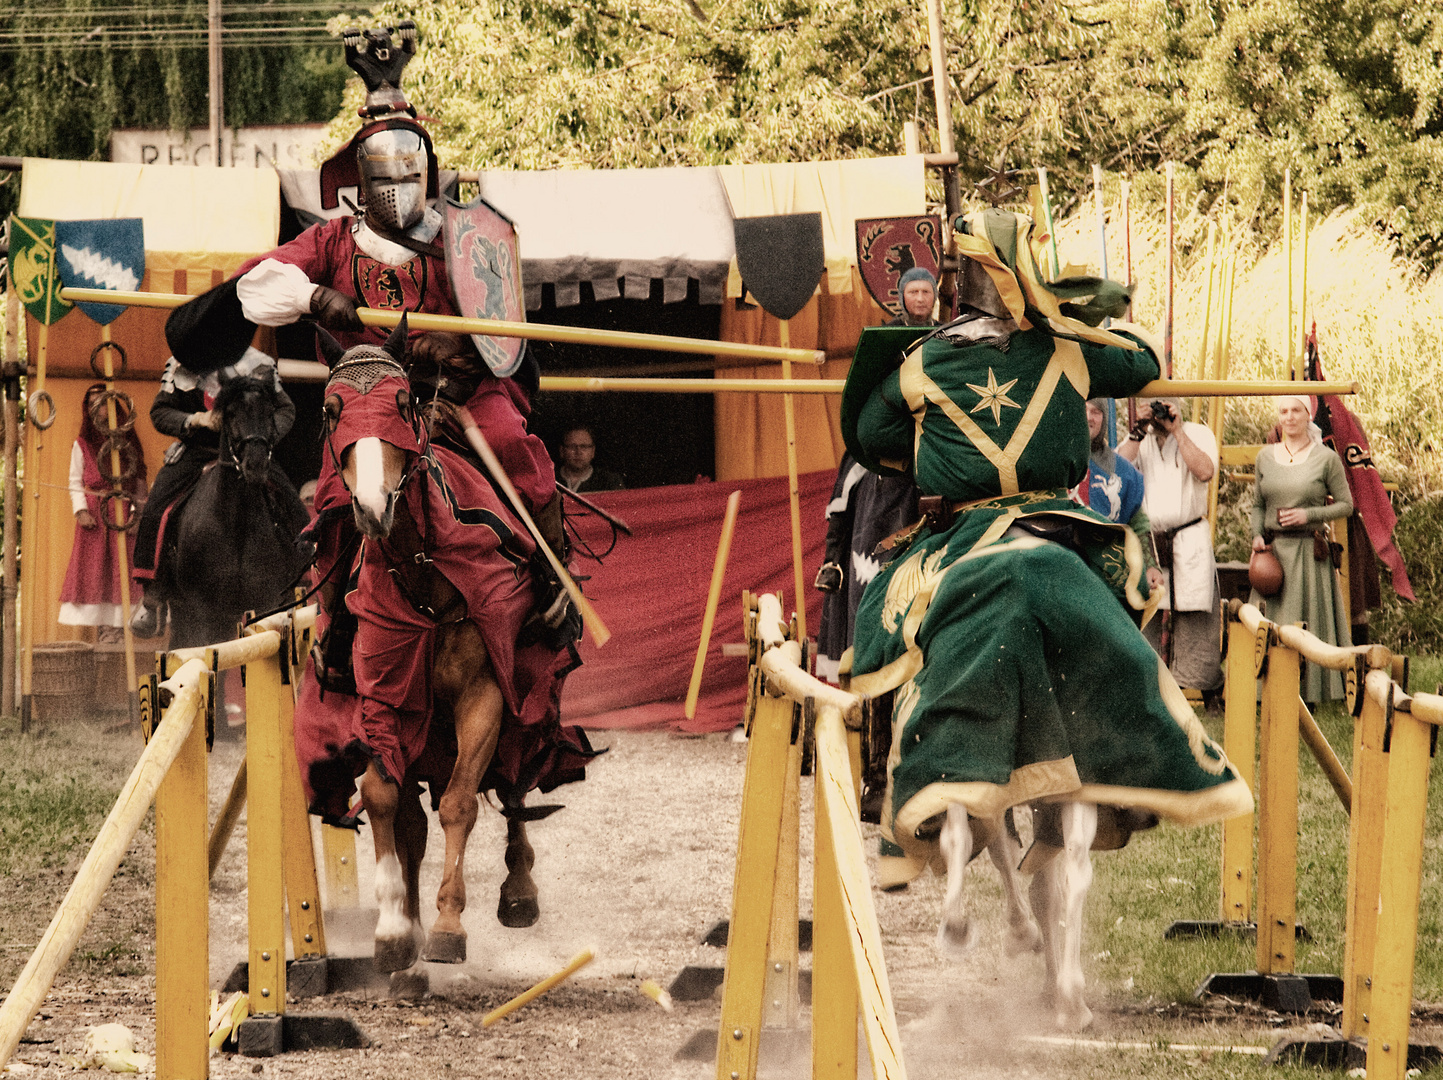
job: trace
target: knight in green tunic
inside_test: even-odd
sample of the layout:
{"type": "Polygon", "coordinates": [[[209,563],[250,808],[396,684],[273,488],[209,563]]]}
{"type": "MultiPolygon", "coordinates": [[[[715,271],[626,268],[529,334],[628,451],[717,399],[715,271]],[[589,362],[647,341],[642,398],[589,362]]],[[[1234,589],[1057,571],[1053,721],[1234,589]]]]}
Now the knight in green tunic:
{"type": "Polygon", "coordinates": [[[1114,284],[1089,278],[1042,286],[1028,242],[1032,222],[1021,215],[992,210],[970,217],[959,233],[961,318],[938,331],[874,328],[863,332],[844,393],[841,422],[849,451],[868,468],[911,475],[923,494],[943,497],[948,514],[920,527],[868,588],[857,615],[851,688],[872,695],[894,691],[893,738],[883,816],[884,885],[914,877],[934,853],[937,819],[952,802],[985,820],[1023,802],[1073,800],[1149,810],[1181,824],[1201,824],[1251,811],[1251,791],[1205,732],[1179,688],[1137,628],[1150,608],[1136,534],[1070,502],[1066,491],[1085,477],[1090,447],[1084,404],[1089,397],[1129,397],[1159,375],[1158,361],[1139,328],[1102,331],[1095,324],[1125,299],[1114,284]]]}

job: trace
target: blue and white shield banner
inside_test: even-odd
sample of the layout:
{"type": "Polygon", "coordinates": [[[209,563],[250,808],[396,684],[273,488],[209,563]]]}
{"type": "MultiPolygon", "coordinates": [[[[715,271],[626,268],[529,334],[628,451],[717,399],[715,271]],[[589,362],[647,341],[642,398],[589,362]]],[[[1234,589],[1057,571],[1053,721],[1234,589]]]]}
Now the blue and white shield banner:
{"type": "MultiPolygon", "coordinates": [[[[145,255],[142,218],[114,219],[59,221],[55,223],[55,262],[63,286],[124,291],[140,290],[145,270],[145,255]]],[[[125,306],[85,302],[78,305],[92,320],[106,326],[127,310],[125,306]]]]}
{"type": "MultiPolygon", "coordinates": [[[[445,200],[443,234],[446,270],[457,308],[462,317],[525,322],[518,238],[514,223],[480,197],[464,205],[449,199],[445,200]]],[[[510,377],[519,367],[527,344],[524,339],[472,334],[472,340],[489,369],[498,377],[510,377]]]]}

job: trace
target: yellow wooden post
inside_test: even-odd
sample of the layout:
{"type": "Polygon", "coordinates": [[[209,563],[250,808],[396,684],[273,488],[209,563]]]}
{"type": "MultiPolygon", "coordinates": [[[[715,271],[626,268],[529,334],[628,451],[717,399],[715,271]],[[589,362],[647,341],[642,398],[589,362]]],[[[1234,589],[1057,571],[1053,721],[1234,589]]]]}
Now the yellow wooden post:
{"type": "Polygon", "coordinates": [[[824,813],[824,770],[815,769],[815,801],[813,916],[812,1005],[812,1080],[856,1080],[858,1066],[857,1041],[858,991],[850,953],[850,943],[828,814],[824,813]]]}
{"type": "Polygon", "coordinates": [[[766,696],[754,668],[753,694],[758,695],[749,741],[741,813],[717,1055],[717,1080],[755,1080],[759,1035],[762,1024],[767,948],[777,867],[785,783],[788,765],[793,709],[791,701],[766,696]]]}
{"type": "Polygon", "coordinates": [[[1263,974],[1292,973],[1295,965],[1296,876],[1299,781],[1298,774],[1299,733],[1296,713],[1299,679],[1299,655],[1293,650],[1274,642],[1268,649],[1264,691],[1268,706],[1262,729],[1259,786],[1259,817],[1257,949],[1256,970],[1263,974]]]}
{"type": "Polygon", "coordinates": [[[359,906],[358,879],[356,864],[356,833],[352,830],[322,824],[321,831],[326,887],[326,906],[332,910],[353,909],[359,906]]]}
{"type": "Polygon", "coordinates": [[[201,722],[212,688],[212,676],[207,672],[200,684],[202,704],[180,750],[157,791],[155,800],[156,1080],[205,1080],[208,1076],[209,991],[207,834],[207,754],[205,725],[201,722]]]}
{"type": "Polygon", "coordinates": [[[292,631],[290,627],[282,635],[280,650],[281,674],[284,682],[278,702],[281,764],[282,828],[285,890],[289,909],[293,954],[296,959],[326,955],[325,935],[314,849],[294,739],[295,696],[292,690],[297,678],[292,659],[292,631]]]}
{"type": "Polygon", "coordinates": [[[767,949],[764,997],[764,1027],[792,1029],[797,1026],[799,1011],[799,951],[798,928],[799,907],[800,773],[803,741],[799,738],[789,746],[782,809],[781,825],[767,949]]]}
{"type": "Polygon", "coordinates": [[[251,1012],[258,1014],[284,1014],[286,981],[284,929],[283,832],[283,772],[281,702],[289,697],[289,688],[282,685],[280,664],[280,653],[251,661],[246,668],[247,743],[249,996],[251,1012]]]}
{"type": "Polygon", "coordinates": [[[853,975],[875,1080],[905,1080],[906,1072],[901,1053],[899,1036],[864,850],[842,717],[836,706],[826,705],[820,708],[816,723],[817,819],[827,816],[829,836],[837,868],[837,880],[850,949],[853,975]]]}
{"type": "MultiPolygon", "coordinates": [[[[1393,714],[1381,872],[1378,921],[1366,1066],[1369,1080],[1403,1080],[1407,1067],[1407,1052],[1412,998],[1430,757],[1431,726],[1399,710],[1393,714]]],[[[1391,696],[1391,683],[1386,683],[1386,692],[1391,696]]]]}
{"type": "MultiPolygon", "coordinates": [[[[1256,748],[1257,698],[1253,634],[1239,621],[1231,605],[1227,613],[1227,654],[1226,661],[1224,751],[1242,779],[1256,792],[1254,769],[1256,748]]],[[[1254,816],[1251,812],[1224,821],[1222,832],[1220,918],[1223,923],[1243,923],[1248,921],[1251,911],[1254,816]]]]}
{"type": "Polygon", "coordinates": [[[1349,1038],[1365,1037],[1369,1032],[1372,990],[1385,819],[1386,794],[1389,782],[1389,756],[1384,749],[1390,710],[1366,693],[1364,684],[1356,687],[1361,700],[1361,713],[1355,727],[1353,759],[1353,796],[1349,827],[1348,874],[1344,968],[1344,1000],[1340,1026],[1342,1035],[1349,1038]]]}
{"type": "MultiPolygon", "coordinates": [[[[799,496],[799,483],[794,402],[791,393],[785,393],[783,397],[785,431],[794,580],[794,598],[799,640],[805,642],[807,638],[806,613],[806,598],[799,496]]],[[[783,348],[790,347],[789,320],[780,320],[780,341],[783,348]]],[[[791,382],[791,361],[783,358],[782,365],[783,381],[791,382]]]]}

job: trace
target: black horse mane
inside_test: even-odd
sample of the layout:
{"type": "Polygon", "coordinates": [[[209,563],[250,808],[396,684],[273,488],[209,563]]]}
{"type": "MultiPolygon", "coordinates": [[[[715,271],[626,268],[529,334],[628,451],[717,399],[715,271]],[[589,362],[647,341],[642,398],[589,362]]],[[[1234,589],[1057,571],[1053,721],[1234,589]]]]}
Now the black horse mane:
{"type": "Polygon", "coordinates": [[[214,408],[223,413],[235,399],[252,390],[264,393],[269,400],[274,401],[274,395],[270,393],[271,387],[269,381],[255,376],[248,375],[234,377],[222,382],[220,391],[215,397],[214,408]]]}

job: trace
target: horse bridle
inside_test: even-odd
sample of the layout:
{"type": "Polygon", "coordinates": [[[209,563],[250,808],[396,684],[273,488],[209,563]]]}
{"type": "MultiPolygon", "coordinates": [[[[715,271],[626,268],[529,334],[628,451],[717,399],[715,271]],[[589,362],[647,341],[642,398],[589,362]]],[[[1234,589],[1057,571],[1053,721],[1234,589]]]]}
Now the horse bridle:
{"type": "MultiPolygon", "coordinates": [[[[325,398],[329,400],[332,384],[339,382],[350,387],[364,396],[386,376],[394,373],[407,380],[409,396],[409,371],[403,364],[378,349],[376,353],[338,361],[332,368],[325,390],[325,398]],[[369,379],[352,370],[371,365],[380,365],[395,370],[369,379]]],[[[417,425],[415,408],[409,402],[403,409],[403,418],[408,420],[417,439],[418,449],[413,459],[403,472],[397,486],[387,496],[386,513],[392,512],[410,480],[419,471],[429,452],[430,447],[429,430],[424,424],[417,425]]],[[[325,444],[337,476],[343,476],[343,466],[335,450],[333,436],[340,417],[331,417],[328,412],[325,428],[325,444]]]]}
{"type": "MultiPolygon", "coordinates": [[[[270,430],[268,435],[255,434],[245,436],[233,442],[222,417],[218,463],[224,467],[233,468],[240,472],[240,456],[244,454],[246,447],[252,443],[262,443],[266,449],[266,461],[268,465],[272,461],[274,446],[279,440],[279,434],[273,411],[269,421],[270,430]]],[[[257,385],[262,385],[257,379],[257,385]]]]}

